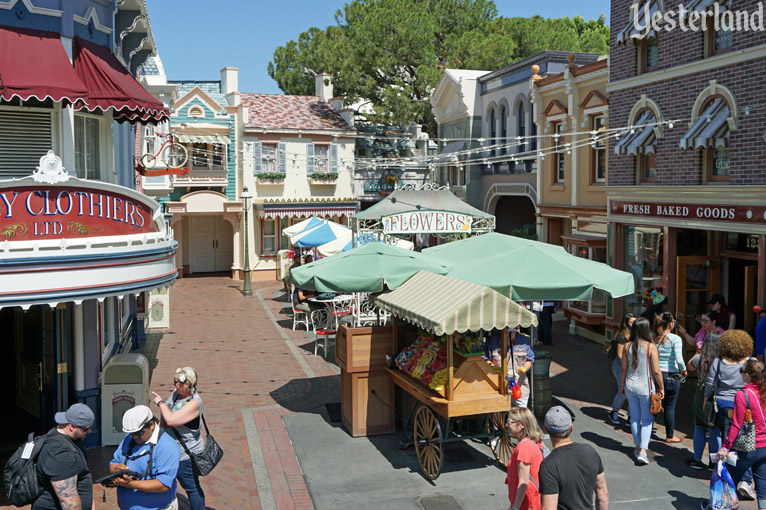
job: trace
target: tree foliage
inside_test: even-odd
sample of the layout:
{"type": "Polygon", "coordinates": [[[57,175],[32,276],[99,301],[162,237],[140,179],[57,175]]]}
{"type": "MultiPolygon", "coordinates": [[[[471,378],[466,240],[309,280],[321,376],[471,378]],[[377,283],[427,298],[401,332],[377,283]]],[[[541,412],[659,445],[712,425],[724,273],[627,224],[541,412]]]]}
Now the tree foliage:
{"type": "Polygon", "coordinates": [[[604,16],[586,21],[582,17],[546,19],[539,16],[528,18],[498,18],[495,4],[490,0],[353,0],[335,14],[336,25],[321,29],[313,27],[274,51],[273,61],[268,64],[268,72],[286,94],[312,95],[314,91],[314,74],[324,72],[332,74],[336,95],[343,95],[348,103],[364,100],[369,102],[376,113],[366,117],[373,122],[403,124],[413,121],[430,127],[432,117],[429,99],[445,68],[495,70],[544,50],[608,52],[609,30],[604,16]]]}

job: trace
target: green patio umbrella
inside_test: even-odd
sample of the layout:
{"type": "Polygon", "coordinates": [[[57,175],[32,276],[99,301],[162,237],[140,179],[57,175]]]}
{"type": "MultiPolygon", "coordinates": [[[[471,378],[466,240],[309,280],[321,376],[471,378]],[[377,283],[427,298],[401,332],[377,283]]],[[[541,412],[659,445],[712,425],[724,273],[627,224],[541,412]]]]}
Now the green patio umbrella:
{"type": "Polygon", "coordinates": [[[615,298],[634,293],[633,274],[612,268],[605,264],[577,257],[566,252],[562,247],[494,233],[482,235],[424,250],[422,254],[434,257],[433,261],[454,262],[454,267],[446,274],[451,277],[487,286],[514,300],[589,300],[594,289],[603,290],[615,298]]]}
{"type": "Polygon", "coordinates": [[[324,292],[382,292],[384,288],[393,289],[399,286],[420,270],[425,270],[444,275],[452,265],[415,252],[389,245],[382,242],[374,242],[325,258],[291,270],[292,280],[296,287],[324,292]]]}

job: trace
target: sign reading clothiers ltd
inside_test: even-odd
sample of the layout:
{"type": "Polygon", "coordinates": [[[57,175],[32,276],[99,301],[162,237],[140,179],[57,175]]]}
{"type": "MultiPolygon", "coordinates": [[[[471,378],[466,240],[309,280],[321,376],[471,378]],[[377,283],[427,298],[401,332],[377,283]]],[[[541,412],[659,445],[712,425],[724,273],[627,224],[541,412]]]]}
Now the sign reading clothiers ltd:
{"type": "Polygon", "coordinates": [[[382,219],[384,234],[409,234],[432,233],[471,233],[472,216],[464,214],[442,211],[415,211],[406,212],[384,217],[382,219]]]}
{"type": "Polygon", "coordinates": [[[678,218],[695,220],[752,223],[766,223],[766,207],[760,206],[732,205],[690,204],[677,204],[644,202],[611,201],[610,208],[610,216],[637,216],[659,218],[678,218]]]}

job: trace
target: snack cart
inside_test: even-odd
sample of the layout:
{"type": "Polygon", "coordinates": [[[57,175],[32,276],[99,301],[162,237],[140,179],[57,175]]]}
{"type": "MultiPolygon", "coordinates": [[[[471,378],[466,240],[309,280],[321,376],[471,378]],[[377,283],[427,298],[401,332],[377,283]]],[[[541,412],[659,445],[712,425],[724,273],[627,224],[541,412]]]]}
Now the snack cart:
{"type": "Polygon", "coordinates": [[[396,338],[399,320],[411,323],[420,330],[417,340],[398,354],[396,362],[399,369],[387,368],[394,383],[416,400],[407,422],[413,425],[413,439],[420,468],[426,477],[433,480],[439,476],[444,460],[443,443],[474,439],[488,439],[495,458],[505,466],[509,462],[513,447],[504,427],[507,412],[511,405],[506,383],[507,357],[502,355],[502,367],[493,367],[478,351],[477,337],[470,334],[495,328],[502,331],[501,353],[506,353],[509,339],[509,328],[538,324],[534,314],[488,287],[421,270],[395,290],[374,297],[375,305],[393,315],[393,333],[396,338]]]}

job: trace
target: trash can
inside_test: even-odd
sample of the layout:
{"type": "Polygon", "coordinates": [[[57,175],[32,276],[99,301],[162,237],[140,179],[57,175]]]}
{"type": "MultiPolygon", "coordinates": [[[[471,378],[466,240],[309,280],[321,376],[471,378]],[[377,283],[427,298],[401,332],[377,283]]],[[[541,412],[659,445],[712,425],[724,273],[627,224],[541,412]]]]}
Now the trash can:
{"type": "Polygon", "coordinates": [[[138,353],[116,354],[104,367],[101,378],[101,412],[102,446],[118,445],[125,435],[122,431],[122,419],[125,412],[137,405],[146,405],[148,388],[149,372],[149,364],[147,358],[143,355],[138,353]]]}

